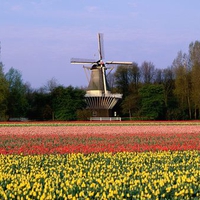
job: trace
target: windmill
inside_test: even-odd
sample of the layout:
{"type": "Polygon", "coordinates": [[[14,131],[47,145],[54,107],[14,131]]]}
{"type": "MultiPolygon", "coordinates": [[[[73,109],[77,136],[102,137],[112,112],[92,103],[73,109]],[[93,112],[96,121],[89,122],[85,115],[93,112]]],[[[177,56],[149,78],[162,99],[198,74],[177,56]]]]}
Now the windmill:
{"type": "Polygon", "coordinates": [[[98,50],[99,58],[98,60],[92,59],[88,59],[72,58],[71,60],[71,64],[82,64],[83,66],[83,67],[88,69],[91,70],[89,84],[85,96],[88,108],[88,109],[92,110],[93,116],[101,117],[105,117],[112,116],[112,110],[118,101],[122,98],[122,94],[112,94],[110,90],[107,82],[106,71],[109,67],[105,67],[108,65],[112,66],[113,65],[132,65],[132,62],[109,61],[103,62],[104,57],[103,40],[103,35],[102,33],[98,33],[98,50]],[[84,65],[91,65],[88,67],[84,66],[84,65]]]}

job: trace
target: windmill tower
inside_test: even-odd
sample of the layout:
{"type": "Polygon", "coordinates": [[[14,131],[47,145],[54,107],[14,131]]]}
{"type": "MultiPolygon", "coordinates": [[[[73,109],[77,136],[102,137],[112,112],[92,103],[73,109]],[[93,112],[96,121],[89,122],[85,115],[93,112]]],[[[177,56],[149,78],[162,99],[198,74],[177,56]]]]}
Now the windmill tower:
{"type": "Polygon", "coordinates": [[[98,33],[98,46],[99,60],[90,59],[86,59],[72,58],[71,60],[71,64],[77,64],[90,65],[90,67],[87,67],[83,66],[83,67],[88,69],[91,71],[89,84],[85,96],[88,108],[92,111],[92,115],[96,117],[112,117],[113,115],[112,110],[118,101],[122,98],[122,94],[112,94],[110,90],[107,82],[106,71],[108,69],[107,65],[130,65],[133,63],[131,62],[127,62],[109,61],[103,62],[104,57],[103,42],[103,35],[102,33],[98,33]]]}

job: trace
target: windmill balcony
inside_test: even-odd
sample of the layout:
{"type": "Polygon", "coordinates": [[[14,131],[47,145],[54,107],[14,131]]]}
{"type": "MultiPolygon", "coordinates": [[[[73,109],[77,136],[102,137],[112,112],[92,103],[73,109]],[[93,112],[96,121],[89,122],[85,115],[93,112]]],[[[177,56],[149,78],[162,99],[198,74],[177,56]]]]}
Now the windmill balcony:
{"type": "Polygon", "coordinates": [[[106,91],[105,95],[104,92],[105,91],[97,90],[87,90],[85,96],[86,97],[111,97],[115,98],[120,99],[122,98],[122,94],[113,94],[109,91],[106,91]]]}

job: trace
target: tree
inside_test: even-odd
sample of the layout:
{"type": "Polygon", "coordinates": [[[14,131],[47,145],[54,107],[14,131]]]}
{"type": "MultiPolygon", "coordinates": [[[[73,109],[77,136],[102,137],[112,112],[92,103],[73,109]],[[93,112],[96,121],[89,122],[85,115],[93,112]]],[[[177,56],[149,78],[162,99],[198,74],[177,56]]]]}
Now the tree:
{"type": "Polygon", "coordinates": [[[6,118],[7,106],[8,90],[8,83],[5,77],[3,70],[3,64],[4,63],[0,62],[0,120],[6,120],[7,116],[6,118]]]}
{"type": "Polygon", "coordinates": [[[141,81],[146,84],[153,83],[155,74],[155,68],[153,63],[152,62],[148,62],[144,61],[141,66],[141,81]]]}
{"type": "Polygon", "coordinates": [[[126,66],[118,66],[116,71],[114,74],[115,80],[115,84],[119,92],[122,93],[124,98],[130,94],[133,91],[137,90],[138,88],[140,76],[140,70],[137,63],[133,63],[132,65],[126,66]]]}
{"type": "Polygon", "coordinates": [[[131,119],[134,114],[134,113],[138,113],[139,109],[139,98],[138,94],[131,94],[127,96],[126,96],[122,103],[122,110],[123,114],[127,114],[128,113],[129,115],[130,121],[131,119]]]}
{"type": "Polygon", "coordinates": [[[47,81],[46,86],[45,84],[44,89],[45,93],[47,93],[52,92],[55,88],[59,86],[59,85],[58,81],[54,78],[51,78],[51,79],[47,81]]]}
{"type": "Polygon", "coordinates": [[[107,77],[106,75],[108,85],[110,90],[115,93],[115,77],[113,72],[112,74],[111,70],[107,75],[107,77]]]}
{"type": "Polygon", "coordinates": [[[191,43],[189,46],[189,50],[191,65],[191,75],[192,93],[192,100],[194,104],[195,108],[195,119],[197,119],[197,116],[200,109],[200,74],[200,42],[198,41],[194,42],[196,43],[191,43]]]}
{"type": "Polygon", "coordinates": [[[129,72],[128,70],[129,74],[129,83],[132,89],[133,87],[135,91],[136,90],[137,90],[139,86],[140,76],[141,78],[140,68],[139,68],[137,63],[133,62],[133,63],[129,68],[129,72]]]}
{"type": "Polygon", "coordinates": [[[55,88],[59,86],[58,82],[55,78],[51,78],[43,87],[41,87],[37,90],[30,92],[31,91],[30,87],[27,86],[29,85],[26,85],[27,89],[27,96],[26,96],[29,103],[28,117],[29,119],[40,120],[53,120],[54,118],[53,107],[52,96],[52,92],[53,92],[55,88]]]}
{"type": "Polygon", "coordinates": [[[173,62],[173,67],[175,75],[175,94],[177,97],[179,101],[180,108],[182,112],[181,114],[182,118],[182,119],[187,118],[188,115],[190,119],[192,118],[191,103],[191,79],[190,68],[188,62],[189,62],[188,57],[185,53],[184,55],[180,50],[175,60],[173,62]],[[188,111],[188,113],[185,113],[185,111],[188,111]]]}
{"type": "Polygon", "coordinates": [[[139,94],[141,98],[141,110],[140,110],[142,117],[146,117],[149,119],[163,119],[165,115],[164,110],[165,112],[164,95],[164,90],[162,85],[145,85],[139,89],[139,94]]]}
{"type": "Polygon", "coordinates": [[[172,68],[170,66],[162,71],[162,82],[161,80],[164,90],[164,99],[166,110],[166,119],[170,119],[170,120],[174,118],[174,109],[178,108],[177,107],[177,101],[175,96],[174,95],[175,84],[174,77],[174,72],[172,68]]]}
{"type": "Polygon", "coordinates": [[[154,83],[157,84],[162,84],[163,82],[163,70],[161,69],[155,69],[155,78],[154,83]]]}
{"type": "Polygon", "coordinates": [[[84,97],[85,93],[86,92],[82,90],[77,88],[72,88],[74,87],[70,86],[66,88],[62,86],[58,86],[60,87],[55,88],[52,93],[53,104],[53,108],[54,114],[56,120],[76,120],[77,118],[77,111],[85,108],[86,107],[86,103],[84,97]]]}
{"type": "Polygon", "coordinates": [[[124,98],[128,95],[129,91],[128,93],[129,83],[129,71],[127,66],[118,66],[117,69],[114,74],[115,78],[115,84],[119,92],[122,93],[124,98]]]}
{"type": "Polygon", "coordinates": [[[45,91],[40,89],[38,90],[32,91],[31,93],[27,94],[27,98],[29,105],[29,107],[27,115],[29,119],[36,120],[52,120],[53,116],[52,99],[51,93],[49,93],[43,92],[45,91]]]}
{"type": "Polygon", "coordinates": [[[26,115],[28,106],[26,98],[26,88],[23,82],[21,73],[17,70],[11,67],[7,74],[5,75],[7,82],[8,80],[9,88],[9,94],[7,99],[8,105],[8,113],[9,117],[20,118],[18,117],[23,117],[26,115]]]}

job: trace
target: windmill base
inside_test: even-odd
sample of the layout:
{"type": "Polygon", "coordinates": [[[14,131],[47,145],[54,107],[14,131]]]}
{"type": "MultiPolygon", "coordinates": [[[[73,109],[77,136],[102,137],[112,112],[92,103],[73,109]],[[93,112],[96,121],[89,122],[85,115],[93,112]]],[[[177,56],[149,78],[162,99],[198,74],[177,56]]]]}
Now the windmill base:
{"type": "Polygon", "coordinates": [[[121,121],[121,117],[90,117],[90,121],[121,121]]]}
{"type": "Polygon", "coordinates": [[[91,117],[116,117],[117,116],[115,111],[114,111],[111,109],[93,109],[89,108],[86,110],[89,110],[91,114],[91,117]]]}

